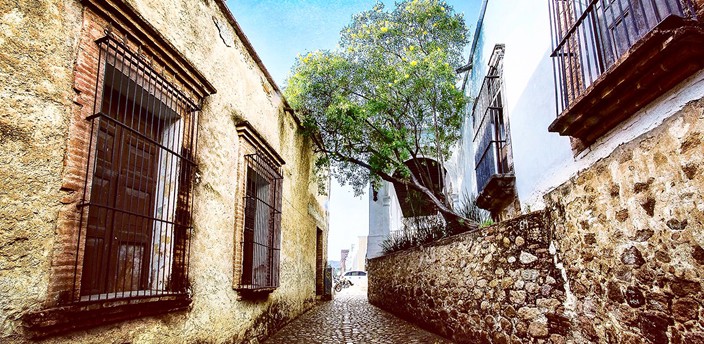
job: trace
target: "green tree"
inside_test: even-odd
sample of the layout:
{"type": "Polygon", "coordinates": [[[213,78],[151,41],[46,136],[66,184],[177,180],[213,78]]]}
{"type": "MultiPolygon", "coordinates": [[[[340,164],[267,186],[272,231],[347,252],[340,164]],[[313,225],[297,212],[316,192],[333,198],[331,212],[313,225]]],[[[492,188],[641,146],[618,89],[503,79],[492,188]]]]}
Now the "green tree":
{"type": "MultiPolygon", "coordinates": [[[[467,43],[467,28],[461,14],[455,14],[453,8],[444,2],[435,0],[414,0],[397,3],[394,11],[386,11],[383,4],[378,3],[372,9],[353,16],[351,24],[342,29],[338,48],[332,51],[317,51],[298,58],[286,83],[285,95],[293,108],[301,116],[306,133],[317,138],[321,145],[316,164],[320,171],[329,171],[343,184],[351,184],[357,194],[361,194],[368,183],[377,187],[382,179],[406,187],[433,203],[446,219],[454,221],[460,218],[437,186],[429,182],[427,173],[411,173],[409,167],[420,158],[432,158],[442,163],[449,155],[449,150],[459,139],[462,117],[467,101],[462,91],[456,88],[457,76],[455,70],[462,65],[462,52],[467,43]]],[[[416,166],[418,171],[427,170],[427,166],[416,166]]]]}

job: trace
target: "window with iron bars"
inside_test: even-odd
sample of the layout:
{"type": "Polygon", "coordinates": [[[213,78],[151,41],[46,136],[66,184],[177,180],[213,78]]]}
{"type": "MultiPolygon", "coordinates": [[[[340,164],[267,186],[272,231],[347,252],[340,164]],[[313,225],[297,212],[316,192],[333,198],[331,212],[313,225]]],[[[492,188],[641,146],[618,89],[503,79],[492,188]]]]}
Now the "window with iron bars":
{"type": "Polygon", "coordinates": [[[246,170],[246,187],[244,199],[244,226],[242,254],[242,271],[238,289],[255,291],[260,290],[270,290],[279,286],[279,269],[280,253],[282,184],[283,178],[279,167],[267,159],[261,154],[250,154],[245,156],[246,170]]]}
{"type": "Polygon", "coordinates": [[[143,298],[156,298],[187,293],[188,281],[189,241],[192,232],[191,213],[193,198],[192,188],[194,180],[198,103],[155,70],[151,64],[121,41],[109,35],[97,41],[100,48],[94,115],[90,116],[92,141],[89,148],[83,199],[81,203],[81,229],[77,245],[73,302],[143,298]]]}
{"type": "Polygon", "coordinates": [[[479,93],[476,98],[472,113],[474,128],[475,168],[477,189],[480,194],[493,175],[511,173],[513,172],[511,147],[507,119],[504,112],[502,90],[503,73],[502,64],[504,45],[497,45],[490,59],[489,70],[484,80],[479,93]]]}

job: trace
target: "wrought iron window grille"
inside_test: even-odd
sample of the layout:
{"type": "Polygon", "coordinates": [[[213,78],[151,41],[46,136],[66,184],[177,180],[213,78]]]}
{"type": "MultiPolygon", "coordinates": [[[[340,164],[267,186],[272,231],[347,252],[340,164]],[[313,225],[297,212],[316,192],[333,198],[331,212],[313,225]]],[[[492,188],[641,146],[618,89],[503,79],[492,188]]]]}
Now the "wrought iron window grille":
{"type": "Polygon", "coordinates": [[[246,173],[244,204],[244,229],[242,245],[242,267],[240,279],[237,289],[244,291],[266,291],[276,289],[279,285],[279,273],[281,229],[282,187],[283,177],[280,167],[269,159],[263,153],[245,155],[246,173]]]}
{"type": "Polygon", "coordinates": [[[196,165],[198,100],[192,98],[154,69],[149,61],[109,33],[97,41],[99,53],[93,115],[89,116],[91,140],[88,149],[84,189],[80,207],[80,231],[77,237],[71,302],[85,302],[187,295],[190,240],[192,233],[191,213],[193,201],[192,189],[196,165]]]}

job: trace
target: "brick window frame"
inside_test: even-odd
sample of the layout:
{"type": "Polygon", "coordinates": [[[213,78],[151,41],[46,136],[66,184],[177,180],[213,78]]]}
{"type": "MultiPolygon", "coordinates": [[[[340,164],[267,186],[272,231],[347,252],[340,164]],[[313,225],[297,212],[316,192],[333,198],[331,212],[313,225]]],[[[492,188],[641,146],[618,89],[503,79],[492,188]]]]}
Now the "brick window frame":
{"type": "MultiPolygon", "coordinates": [[[[172,45],[153,27],[143,19],[131,5],[118,0],[82,0],[84,7],[81,32],[73,71],[74,77],[74,105],[70,112],[67,144],[62,175],[61,194],[51,261],[49,285],[46,298],[40,310],[27,312],[23,318],[24,326],[29,337],[40,338],[53,334],[143,316],[184,309],[190,304],[190,297],[185,293],[166,297],[113,300],[82,301],[75,282],[82,269],[81,253],[84,247],[80,242],[82,218],[84,194],[90,194],[85,185],[91,185],[89,169],[91,148],[96,144],[95,133],[91,129],[93,125],[91,118],[99,107],[94,100],[101,98],[101,53],[100,41],[108,34],[130,51],[134,53],[157,74],[184,95],[200,104],[207,96],[216,92],[212,84],[172,45]]],[[[195,149],[188,153],[195,160],[195,149]]]]}
{"type": "Polygon", "coordinates": [[[96,42],[100,47],[100,56],[97,76],[93,115],[85,118],[91,122],[91,141],[87,150],[88,163],[84,176],[83,195],[77,209],[82,212],[79,235],[75,243],[76,257],[71,302],[81,302],[158,297],[169,295],[186,294],[188,285],[189,238],[192,231],[191,219],[192,189],[196,165],[195,158],[199,104],[178,89],[175,84],[164,79],[138,54],[110,31],[96,42]]]}
{"type": "Polygon", "coordinates": [[[234,236],[233,279],[233,288],[239,292],[241,297],[245,297],[273,291],[279,286],[279,276],[281,229],[281,215],[283,178],[281,167],[286,163],[281,157],[254,128],[249,122],[243,121],[236,126],[239,139],[239,148],[236,178],[236,214],[234,236]],[[260,208],[256,210],[269,212],[265,225],[268,236],[255,235],[253,240],[261,245],[261,252],[267,257],[257,259],[252,244],[252,237],[247,235],[253,231],[252,220],[261,222],[261,216],[253,215],[252,202],[258,203],[260,208]],[[266,201],[260,199],[252,191],[252,178],[255,174],[258,180],[266,180],[269,186],[269,194],[266,201]],[[266,271],[255,276],[252,264],[258,263],[267,263],[266,271]]]}

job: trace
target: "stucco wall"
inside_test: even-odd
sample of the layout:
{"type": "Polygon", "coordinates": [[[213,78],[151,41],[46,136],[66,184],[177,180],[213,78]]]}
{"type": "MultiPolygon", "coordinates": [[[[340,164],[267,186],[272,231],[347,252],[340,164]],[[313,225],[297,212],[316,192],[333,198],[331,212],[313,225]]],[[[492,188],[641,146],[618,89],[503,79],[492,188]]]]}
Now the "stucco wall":
{"type": "Polygon", "coordinates": [[[369,261],[369,299],[375,304],[459,341],[505,343],[504,333],[515,337],[516,342],[533,342],[548,337],[556,344],[571,340],[577,343],[704,343],[704,315],[702,282],[704,275],[704,171],[703,167],[704,103],[703,99],[691,102],[655,128],[616,148],[611,155],[598,161],[545,196],[546,209],[543,225],[534,220],[522,227],[520,217],[479,232],[446,238],[426,247],[393,254],[369,261]],[[532,242],[525,228],[536,228],[540,239],[532,242]],[[527,238],[525,246],[519,246],[517,236],[527,238]],[[556,283],[547,283],[549,275],[556,283]]]}
{"type": "MultiPolygon", "coordinates": [[[[142,318],[45,339],[49,342],[79,341],[96,342],[109,338],[116,342],[236,342],[259,337],[309,308],[315,300],[316,228],[322,228],[327,236],[327,212],[323,206],[326,197],[317,193],[317,185],[312,179],[312,143],[302,137],[294,118],[284,111],[282,99],[240,40],[216,1],[144,1],[127,1],[217,89],[217,93],[206,98],[199,118],[198,169],[193,212],[194,232],[191,243],[190,272],[192,303],[189,310],[156,317],[142,318]],[[235,236],[237,166],[241,154],[235,125],[245,119],[284,160],[281,269],[281,286],[263,300],[241,300],[233,287],[233,260],[236,251],[235,236]],[[216,23],[228,32],[221,36],[216,23]]],[[[61,189],[63,164],[74,143],[69,135],[69,119],[74,105],[74,67],[85,9],[76,0],[18,1],[0,4],[0,75],[2,79],[0,121],[0,162],[4,166],[1,171],[0,208],[0,291],[0,341],[24,341],[21,315],[43,309],[47,303],[52,255],[56,245],[57,214],[66,195],[61,189]]]]}
{"type": "Polygon", "coordinates": [[[0,330],[0,341],[19,331],[20,318],[27,310],[41,308],[49,283],[50,260],[55,242],[54,232],[58,213],[64,196],[68,196],[61,188],[64,155],[67,149],[69,120],[73,105],[73,65],[76,57],[81,18],[81,6],[75,1],[2,1],[0,5],[0,118],[0,228],[0,330]]]}

